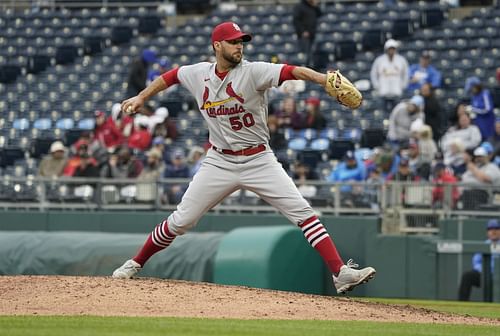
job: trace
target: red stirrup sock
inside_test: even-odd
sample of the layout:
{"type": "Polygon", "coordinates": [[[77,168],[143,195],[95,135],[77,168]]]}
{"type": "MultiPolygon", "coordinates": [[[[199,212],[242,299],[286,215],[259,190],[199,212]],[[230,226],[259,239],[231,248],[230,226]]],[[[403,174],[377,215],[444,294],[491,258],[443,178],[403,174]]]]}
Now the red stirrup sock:
{"type": "Polygon", "coordinates": [[[170,245],[176,236],[170,233],[168,229],[167,221],[165,219],[162,223],[158,224],[148,237],[146,241],[135,257],[132,259],[143,266],[152,255],[164,249],[170,245]]]}
{"type": "Polygon", "coordinates": [[[305,237],[313,248],[317,250],[327,265],[332,274],[337,275],[344,264],[332,240],[323,225],[317,217],[314,216],[309,218],[303,223],[299,225],[305,237]]]}

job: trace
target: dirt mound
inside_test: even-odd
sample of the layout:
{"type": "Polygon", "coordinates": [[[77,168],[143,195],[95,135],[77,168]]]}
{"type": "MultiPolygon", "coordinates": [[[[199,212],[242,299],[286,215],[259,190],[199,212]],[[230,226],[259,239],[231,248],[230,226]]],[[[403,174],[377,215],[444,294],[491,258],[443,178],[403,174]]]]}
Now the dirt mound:
{"type": "Polygon", "coordinates": [[[297,319],[385,321],[498,325],[498,321],[487,319],[453,315],[408,306],[377,304],[344,297],[328,297],[295,293],[202,283],[144,278],[129,280],[119,280],[106,277],[38,276],[0,276],[0,315],[23,315],[27,314],[52,315],[140,316],[202,317],[252,319],[297,319]]]}

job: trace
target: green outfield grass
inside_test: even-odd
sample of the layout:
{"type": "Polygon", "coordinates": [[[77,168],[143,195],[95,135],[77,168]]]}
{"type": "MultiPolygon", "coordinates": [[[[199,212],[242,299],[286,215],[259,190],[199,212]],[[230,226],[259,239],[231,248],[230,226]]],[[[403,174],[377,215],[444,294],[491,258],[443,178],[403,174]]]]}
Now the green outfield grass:
{"type": "Polygon", "coordinates": [[[3,316],[0,319],[0,335],[19,336],[42,335],[53,336],[110,335],[131,336],[176,335],[189,336],[193,335],[264,336],[326,335],[387,336],[425,335],[434,336],[497,336],[500,327],[432,324],[420,324],[398,323],[316,321],[247,320],[207,319],[181,318],[97,317],[87,316],[77,317],[3,316]]]}
{"type": "MultiPolygon", "coordinates": [[[[420,307],[434,310],[478,317],[494,318],[499,319],[500,324],[500,303],[494,303],[472,302],[448,301],[417,300],[401,299],[371,298],[366,298],[366,300],[373,302],[377,302],[391,304],[411,305],[416,307],[420,307]]],[[[365,298],[361,299],[365,300],[365,298]]]]}

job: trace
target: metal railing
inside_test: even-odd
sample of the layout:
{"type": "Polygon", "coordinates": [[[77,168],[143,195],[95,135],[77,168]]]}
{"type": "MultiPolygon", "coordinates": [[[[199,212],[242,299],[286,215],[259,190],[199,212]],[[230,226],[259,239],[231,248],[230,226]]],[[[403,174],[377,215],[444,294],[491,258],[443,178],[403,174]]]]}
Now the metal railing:
{"type": "MultiPolygon", "coordinates": [[[[497,216],[500,212],[500,186],[482,186],[461,184],[449,185],[440,185],[427,182],[345,183],[332,183],[324,181],[309,181],[302,183],[297,182],[297,188],[319,214],[342,215],[361,215],[378,216],[382,218],[383,232],[436,232],[438,219],[460,216],[497,216]]],[[[62,178],[18,177],[4,176],[0,181],[0,208],[9,209],[74,209],[94,211],[103,210],[128,210],[132,211],[151,210],[170,211],[175,209],[191,179],[163,179],[152,181],[145,181],[137,179],[104,179],[62,178]]],[[[255,194],[247,190],[240,190],[230,195],[210,211],[216,212],[257,213],[278,212],[274,208],[267,204],[255,194]]]]}

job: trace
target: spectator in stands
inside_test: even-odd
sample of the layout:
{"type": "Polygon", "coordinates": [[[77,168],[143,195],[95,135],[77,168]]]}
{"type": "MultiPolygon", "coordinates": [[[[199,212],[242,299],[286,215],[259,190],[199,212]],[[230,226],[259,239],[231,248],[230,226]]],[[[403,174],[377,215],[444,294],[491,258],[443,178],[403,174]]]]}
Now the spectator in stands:
{"type": "MultiPolygon", "coordinates": [[[[458,297],[460,301],[469,301],[472,287],[481,287],[481,274],[483,270],[483,261],[481,252],[473,255],[472,262],[472,270],[463,273],[460,284],[459,289],[458,297]]],[[[491,244],[500,244],[500,225],[497,219],[490,219],[487,224],[487,239],[484,243],[491,244]]],[[[495,273],[493,269],[497,259],[500,258],[500,254],[498,252],[492,253],[491,264],[491,274],[495,273]]]]}
{"type": "Polygon", "coordinates": [[[177,125],[173,119],[169,115],[169,110],[165,107],[160,107],[154,111],[154,114],[150,118],[150,131],[154,137],[158,136],[162,136],[164,138],[168,138],[173,140],[177,139],[178,135],[177,125]]]}
{"type": "Polygon", "coordinates": [[[293,10],[293,22],[298,42],[298,50],[306,55],[306,65],[310,66],[312,59],[312,50],[316,33],[318,20],[322,13],[319,7],[319,0],[303,0],[295,6],[293,10]]]}
{"type": "Polygon", "coordinates": [[[115,125],[120,131],[125,138],[129,137],[132,131],[133,127],[133,117],[129,115],[125,115],[121,110],[121,104],[117,103],[116,103],[112,105],[111,115],[112,119],[115,125]]]}
{"type": "Polygon", "coordinates": [[[293,166],[292,173],[292,177],[296,183],[297,187],[302,195],[306,198],[316,197],[318,191],[316,186],[308,183],[310,181],[318,180],[317,174],[307,165],[300,161],[296,161],[293,166]]]}
{"type": "Polygon", "coordinates": [[[471,94],[471,98],[470,105],[466,108],[469,113],[475,113],[474,124],[479,128],[483,141],[494,134],[494,130],[495,116],[493,110],[494,108],[492,96],[488,89],[484,88],[479,78],[475,77],[469,77],[466,82],[465,89],[466,93],[471,94]]]}
{"type": "Polygon", "coordinates": [[[171,68],[171,64],[168,58],[163,58],[159,60],[157,64],[150,69],[149,68],[147,78],[148,82],[151,82],[158,77],[167,71],[171,68]]]}
{"type": "Polygon", "coordinates": [[[133,61],[130,68],[128,76],[127,85],[127,96],[135,96],[140,92],[145,89],[147,79],[148,69],[152,64],[156,62],[156,53],[152,50],[146,49],[142,51],[141,56],[133,61]]]}
{"type": "Polygon", "coordinates": [[[294,98],[289,96],[289,97],[284,98],[279,109],[275,114],[278,120],[279,127],[283,128],[302,129],[304,126],[303,116],[297,111],[296,106],[296,102],[294,98]]]}
{"type": "Polygon", "coordinates": [[[446,201],[449,208],[454,208],[460,196],[460,193],[457,186],[455,185],[458,181],[454,175],[452,170],[447,169],[445,164],[440,162],[435,165],[434,170],[434,177],[432,181],[434,185],[432,192],[432,204],[436,207],[441,208],[446,201]],[[447,183],[451,185],[450,187],[446,187],[447,183]],[[450,195],[446,195],[445,193],[450,193],[450,195]]]}
{"type": "Polygon", "coordinates": [[[376,58],[372,66],[370,74],[372,86],[376,91],[377,95],[381,98],[384,110],[388,112],[392,111],[397,102],[401,100],[402,95],[408,84],[408,63],[406,59],[397,53],[397,49],[399,45],[397,41],[390,39],[385,42],[384,48],[385,53],[376,58]]]}
{"type": "Polygon", "coordinates": [[[495,131],[493,135],[492,136],[488,138],[488,142],[493,145],[493,157],[500,157],[500,118],[499,116],[496,120],[495,125],[495,131]]]}
{"type": "Polygon", "coordinates": [[[354,152],[349,150],[345,154],[342,162],[340,162],[327,179],[331,182],[340,182],[344,183],[340,187],[340,191],[346,194],[343,196],[351,198],[356,194],[361,194],[359,188],[355,188],[347,183],[351,182],[360,182],[366,180],[366,169],[364,163],[356,159],[354,152]]]}
{"type": "Polygon", "coordinates": [[[73,175],[75,177],[83,177],[92,178],[99,177],[99,168],[96,160],[93,158],[87,153],[83,153],[80,157],[80,162],[73,175]]]}
{"type": "Polygon", "coordinates": [[[434,141],[437,142],[441,137],[443,130],[443,111],[439,102],[434,93],[434,90],[430,84],[426,83],[421,86],[420,91],[421,94],[424,99],[424,109],[425,123],[431,127],[434,141]]]}
{"type": "MultiPolygon", "coordinates": [[[[168,179],[175,178],[189,178],[189,168],[186,163],[184,152],[180,149],[176,149],[173,153],[171,160],[171,164],[167,165],[167,166],[164,172],[163,177],[168,179]]],[[[186,189],[187,185],[179,184],[168,184],[165,189],[166,189],[166,195],[170,204],[178,204],[180,201],[184,192],[186,189]]]]}
{"type": "Polygon", "coordinates": [[[432,128],[428,125],[424,125],[419,129],[418,142],[418,147],[419,155],[421,163],[429,166],[429,174],[430,172],[430,167],[432,163],[435,158],[438,151],[437,146],[434,140],[432,135],[433,133],[432,128]]]}
{"type": "Polygon", "coordinates": [[[457,142],[453,139],[459,139],[461,144],[465,150],[469,150],[470,151],[477,147],[481,142],[481,134],[478,127],[475,125],[471,124],[471,120],[469,114],[465,110],[465,106],[460,104],[457,108],[458,122],[455,126],[450,127],[447,131],[443,136],[441,140],[441,148],[444,154],[446,162],[446,157],[455,152],[450,146],[452,141],[457,142]]]}
{"type": "Polygon", "coordinates": [[[367,179],[365,185],[364,192],[365,198],[372,209],[379,209],[379,198],[380,186],[384,183],[384,179],[381,174],[381,172],[379,168],[375,166],[370,166],[367,170],[367,179]]]}
{"type": "Polygon", "coordinates": [[[306,99],[305,106],[305,113],[306,111],[305,120],[305,128],[309,128],[319,130],[323,130],[326,126],[327,122],[320,110],[320,99],[316,97],[310,97],[306,99]]]}
{"type": "Polygon", "coordinates": [[[120,131],[116,126],[114,122],[112,117],[106,118],[105,112],[99,111],[95,111],[95,118],[94,139],[98,141],[104,148],[111,152],[118,146],[119,146],[123,143],[125,139],[123,135],[120,131]]]}
{"type": "Polygon", "coordinates": [[[193,177],[199,169],[203,161],[205,155],[205,151],[202,147],[198,146],[195,146],[190,149],[187,159],[187,161],[189,165],[189,177],[193,177]]]}
{"type": "Polygon", "coordinates": [[[76,171],[81,165],[82,159],[88,163],[95,164],[97,165],[97,161],[90,155],[89,150],[89,145],[87,142],[81,141],[77,148],[77,152],[68,160],[63,172],[63,176],[74,176],[76,171]]]}
{"type": "Polygon", "coordinates": [[[431,88],[437,88],[441,87],[441,74],[435,67],[430,64],[431,56],[429,51],[423,51],[418,64],[412,64],[409,69],[409,84],[408,89],[411,94],[414,94],[416,90],[421,90],[421,87],[425,84],[429,84],[431,88]]]}
{"type": "Polygon", "coordinates": [[[151,134],[148,129],[149,125],[149,117],[142,115],[136,115],[134,121],[134,129],[132,133],[128,139],[127,144],[130,149],[134,149],[140,151],[144,151],[150,147],[152,138],[151,134]]]}
{"type": "Polygon", "coordinates": [[[384,146],[376,155],[374,159],[375,164],[381,175],[384,180],[387,180],[391,176],[397,173],[399,164],[400,157],[399,154],[394,153],[393,149],[388,146],[384,146]]]}
{"type": "Polygon", "coordinates": [[[267,124],[268,126],[270,138],[269,143],[270,146],[274,151],[278,151],[287,147],[287,142],[282,128],[279,128],[278,123],[278,119],[277,117],[273,115],[269,115],[267,124]]]}
{"type": "Polygon", "coordinates": [[[398,168],[398,170],[396,174],[391,174],[388,178],[389,181],[403,181],[407,182],[414,181],[419,181],[420,177],[416,174],[411,171],[409,164],[409,158],[407,157],[401,157],[399,161],[398,168]]]}
{"type": "Polygon", "coordinates": [[[147,159],[146,163],[137,178],[137,179],[142,181],[149,180],[147,181],[156,180],[161,177],[165,168],[165,165],[162,159],[162,154],[157,148],[151,148],[146,154],[147,159]]]}
{"type": "Polygon", "coordinates": [[[425,119],[422,111],[424,106],[424,100],[421,96],[417,95],[408,100],[405,100],[396,105],[391,113],[389,120],[388,138],[392,144],[398,146],[410,139],[410,127],[413,122],[418,119],[425,119]]]}
{"type": "Polygon", "coordinates": [[[147,159],[143,169],[137,178],[136,190],[136,194],[135,199],[138,201],[142,201],[149,202],[157,200],[157,191],[158,187],[156,182],[162,175],[165,168],[165,165],[162,159],[162,154],[157,148],[151,148],[146,154],[147,159]]]}
{"type": "Polygon", "coordinates": [[[108,178],[134,178],[138,176],[143,169],[143,165],[132,153],[128,147],[124,146],[117,148],[114,154],[110,155],[108,162],[103,166],[100,172],[101,177],[108,178]]]}
{"type": "Polygon", "coordinates": [[[462,177],[462,181],[469,184],[484,185],[484,186],[491,185],[500,185],[500,170],[497,165],[490,162],[487,151],[484,147],[479,147],[474,150],[474,159],[467,153],[463,156],[466,163],[467,170],[462,177]]]}
{"type": "Polygon", "coordinates": [[[50,147],[49,154],[42,159],[40,163],[38,172],[39,176],[46,177],[58,177],[62,175],[67,162],[66,153],[66,148],[61,141],[54,141],[50,147]]]}
{"type": "Polygon", "coordinates": [[[451,168],[455,176],[460,177],[464,173],[466,169],[466,165],[464,160],[465,148],[463,143],[460,138],[452,138],[446,141],[448,142],[442,147],[443,151],[443,161],[445,165],[451,168]]]}
{"type": "Polygon", "coordinates": [[[427,180],[429,177],[431,169],[431,162],[425,162],[422,154],[420,150],[419,144],[417,140],[411,139],[408,146],[406,155],[409,161],[409,165],[411,172],[423,179],[427,180]]]}
{"type": "Polygon", "coordinates": [[[166,165],[171,163],[171,154],[166,145],[166,139],[160,136],[156,136],[152,141],[152,149],[156,149],[162,153],[163,161],[166,165]]]}

